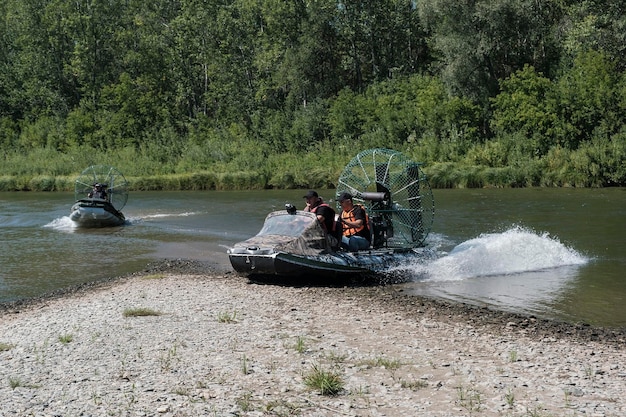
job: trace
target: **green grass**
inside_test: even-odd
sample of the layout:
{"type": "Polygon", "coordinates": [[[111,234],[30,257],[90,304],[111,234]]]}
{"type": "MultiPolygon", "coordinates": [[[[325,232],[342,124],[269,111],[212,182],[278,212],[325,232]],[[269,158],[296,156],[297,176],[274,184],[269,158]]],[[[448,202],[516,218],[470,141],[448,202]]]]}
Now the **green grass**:
{"type": "Polygon", "coordinates": [[[337,371],[331,370],[326,370],[317,365],[313,365],[310,371],[304,375],[304,382],[307,387],[319,391],[321,395],[331,396],[338,395],[344,388],[344,382],[341,376],[337,371]]]}
{"type": "Polygon", "coordinates": [[[73,335],[69,334],[63,334],[58,337],[59,342],[60,342],[63,344],[67,344],[73,341],[73,335]]]}
{"type": "Polygon", "coordinates": [[[123,315],[125,317],[131,317],[152,316],[160,316],[162,313],[159,312],[149,308],[142,307],[140,308],[128,308],[124,310],[123,315]]]}
{"type": "MultiPolygon", "coordinates": [[[[17,150],[9,151],[0,165],[0,191],[73,191],[75,178],[95,160],[114,165],[126,176],[130,191],[168,190],[175,191],[318,188],[334,188],[339,174],[355,154],[349,149],[330,147],[313,152],[284,152],[264,157],[255,146],[233,148],[228,157],[216,159],[211,151],[203,156],[170,154],[163,160],[151,151],[128,148],[102,150],[84,146],[68,149],[63,152],[47,148],[36,148],[29,151],[17,150]]],[[[620,141],[593,141],[577,150],[568,150],[557,147],[541,157],[527,156],[522,151],[511,154],[508,146],[499,146],[505,139],[488,141],[484,144],[476,144],[468,154],[453,160],[436,157],[437,151],[415,154],[409,149],[397,148],[417,162],[425,163],[423,167],[432,188],[513,187],[542,186],[555,187],[564,186],[591,187],[622,185],[626,182],[626,173],[621,162],[626,151],[620,141]]],[[[364,143],[355,143],[353,150],[370,148],[364,143]]],[[[229,142],[224,146],[236,146],[229,142]]]]}
{"type": "Polygon", "coordinates": [[[159,280],[165,278],[166,275],[162,273],[157,273],[155,274],[151,274],[142,276],[141,279],[146,280],[159,280]]]}
{"type": "Polygon", "coordinates": [[[16,378],[10,377],[9,380],[9,384],[10,388],[14,389],[20,387],[24,386],[24,385],[20,378],[16,378]]]}
{"type": "Polygon", "coordinates": [[[457,391],[458,397],[457,404],[467,410],[470,415],[481,410],[483,401],[482,395],[475,387],[471,386],[468,387],[461,385],[457,387],[457,391]]]}
{"type": "Polygon", "coordinates": [[[301,410],[299,406],[295,404],[288,402],[284,400],[271,400],[264,406],[264,410],[267,415],[278,416],[276,417],[285,416],[296,416],[301,415],[301,410]]]}
{"type": "Polygon", "coordinates": [[[243,393],[240,397],[236,399],[236,403],[239,408],[244,412],[248,412],[253,411],[252,396],[252,392],[246,391],[248,392],[243,393]]]}
{"type": "Polygon", "coordinates": [[[381,357],[364,361],[364,364],[370,367],[383,367],[389,370],[394,370],[398,369],[402,365],[400,361],[396,359],[389,359],[381,357]]]}
{"type": "Polygon", "coordinates": [[[237,312],[235,309],[232,313],[228,312],[219,312],[217,318],[219,323],[236,323],[237,321],[237,312]]]}
{"type": "Polygon", "coordinates": [[[294,347],[297,352],[300,353],[304,353],[306,350],[305,340],[302,336],[298,336],[296,343],[294,347]]]}
{"type": "Polygon", "coordinates": [[[5,351],[7,351],[13,348],[13,345],[1,342],[0,343],[0,352],[5,351]]]}
{"type": "Polygon", "coordinates": [[[25,383],[23,380],[17,377],[9,377],[9,385],[11,389],[15,389],[20,387],[27,388],[39,388],[40,386],[38,385],[25,383]]]}
{"type": "Polygon", "coordinates": [[[414,390],[422,389],[428,387],[428,382],[427,382],[423,380],[416,380],[412,381],[400,380],[400,385],[402,388],[414,390]]]}
{"type": "Polygon", "coordinates": [[[513,408],[515,404],[515,396],[513,391],[509,388],[507,391],[507,393],[505,395],[505,400],[509,408],[513,408]]]}
{"type": "Polygon", "coordinates": [[[249,363],[249,359],[247,358],[245,354],[242,356],[241,365],[241,369],[243,374],[246,375],[250,373],[249,363]]]}

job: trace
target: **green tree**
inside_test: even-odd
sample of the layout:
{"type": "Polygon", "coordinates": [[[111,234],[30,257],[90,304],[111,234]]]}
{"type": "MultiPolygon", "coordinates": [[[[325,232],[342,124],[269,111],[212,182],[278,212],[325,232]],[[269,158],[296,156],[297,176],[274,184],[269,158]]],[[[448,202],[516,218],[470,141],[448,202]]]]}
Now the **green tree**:
{"type": "Polygon", "coordinates": [[[390,78],[395,73],[409,73],[425,69],[429,63],[424,32],[421,27],[414,1],[404,0],[342,0],[337,3],[337,16],[336,23],[342,60],[341,68],[344,73],[344,83],[356,91],[363,91],[370,83],[390,78]]]}
{"type": "Polygon", "coordinates": [[[615,66],[604,53],[593,51],[579,54],[574,62],[574,66],[563,74],[556,83],[555,88],[554,112],[558,113],[558,120],[564,125],[557,136],[558,144],[575,150],[581,142],[591,139],[598,128],[606,139],[621,129],[624,123],[623,113],[617,93],[616,86],[620,85],[618,76],[615,70],[615,66]]]}
{"type": "Polygon", "coordinates": [[[566,17],[558,27],[559,31],[563,33],[562,45],[567,57],[566,64],[570,65],[579,54],[590,50],[602,50],[616,66],[620,72],[626,70],[626,16],[623,2],[602,0],[585,0],[583,1],[573,1],[569,4],[566,17]]]}
{"type": "Polygon", "coordinates": [[[531,66],[526,66],[500,82],[501,91],[492,101],[492,111],[491,126],[496,136],[501,138],[508,136],[522,137],[527,142],[523,144],[518,144],[520,148],[525,149],[528,154],[536,156],[543,155],[557,142],[556,135],[559,123],[555,107],[550,101],[554,87],[551,81],[538,72],[531,66]]]}
{"type": "Polygon", "coordinates": [[[497,95],[500,80],[504,79],[527,64],[532,66],[542,73],[552,74],[554,63],[558,63],[559,52],[556,40],[552,34],[556,23],[559,22],[564,13],[560,1],[539,2],[532,0],[479,0],[470,2],[459,0],[435,0],[428,2],[420,2],[420,15],[423,23],[430,31],[432,48],[441,55],[437,65],[444,81],[454,92],[486,104],[488,98],[497,95]]]}
{"type": "Polygon", "coordinates": [[[75,76],[81,96],[81,102],[91,111],[98,111],[100,104],[100,96],[103,87],[116,81],[123,67],[121,51],[123,45],[119,44],[116,36],[120,22],[124,22],[125,3],[120,1],[94,0],[84,0],[71,3],[67,10],[68,14],[65,18],[66,27],[72,37],[74,44],[71,60],[67,63],[69,71],[75,76]]]}
{"type": "Polygon", "coordinates": [[[279,88],[284,88],[285,94],[285,108],[290,109],[295,109],[299,107],[305,107],[317,98],[324,99],[332,97],[338,93],[342,86],[340,66],[341,59],[339,50],[337,30],[333,24],[336,14],[336,5],[332,2],[310,2],[301,13],[298,28],[298,37],[287,47],[275,77],[275,85],[279,88]]]}
{"type": "Polygon", "coordinates": [[[62,33],[59,12],[59,5],[55,2],[40,0],[29,0],[19,1],[7,0],[1,4],[3,20],[1,32],[0,55],[1,60],[0,71],[1,86],[0,111],[17,119],[25,118],[33,120],[40,116],[65,115],[76,102],[72,93],[71,78],[65,77],[64,64],[70,53],[70,44],[68,38],[62,33]]]}

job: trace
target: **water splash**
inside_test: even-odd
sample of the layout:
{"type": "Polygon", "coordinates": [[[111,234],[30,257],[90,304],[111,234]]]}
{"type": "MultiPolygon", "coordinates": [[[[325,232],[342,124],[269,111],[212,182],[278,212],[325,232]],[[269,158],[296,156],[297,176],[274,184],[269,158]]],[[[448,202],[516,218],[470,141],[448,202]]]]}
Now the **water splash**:
{"type": "Polygon", "coordinates": [[[539,234],[520,226],[516,226],[502,233],[494,233],[484,234],[459,244],[448,253],[433,260],[429,260],[418,265],[405,266],[405,272],[418,279],[432,281],[443,281],[460,280],[476,277],[498,275],[507,275],[538,271],[554,268],[585,264],[590,260],[573,249],[566,246],[556,238],[546,233],[539,234]]]}
{"type": "Polygon", "coordinates": [[[76,228],[76,224],[67,216],[62,216],[64,217],[57,218],[46,224],[42,227],[63,231],[72,231],[76,228]]]}

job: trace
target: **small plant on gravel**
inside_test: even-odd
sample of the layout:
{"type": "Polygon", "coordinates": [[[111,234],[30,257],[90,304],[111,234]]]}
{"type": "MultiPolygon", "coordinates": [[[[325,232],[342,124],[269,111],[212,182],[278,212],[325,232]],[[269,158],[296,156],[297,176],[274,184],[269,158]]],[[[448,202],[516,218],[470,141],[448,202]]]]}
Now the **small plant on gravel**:
{"type": "Polygon", "coordinates": [[[58,338],[59,342],[60,342],[63,344],[67,344],[73,341],[73,335],[69,334],[63,334],[65,335],[60,335],[58,338]]]}
{"type": "Polygon", "coordinates": [[[49,339],[46,338],[43,343],[42,347],[36,346],[33,349],[35,354],[35,358],[36,362],[42,364],[45,362],[46,358],[47,349],[49,345],[49,339]]]}
{"type": "Polygon", "coordinates": [[[9,380],[9,386],[13,389],[24,386],[20,378],[16,378],[10,377],[9,380]]]}
{"type": "Polygon", "coordinates": [[[515,396],[512,390],[510,389],[509,388],[507,392],[505,395],[505,400],[509,408],[513,408],[515,403],[515,396]]]}
{"type": "Polygon", "coordinates": [[[517,351],[513,350],[509,352],[509,360],[512,364],[513,363],[518,361],[518,355],[517,351]]]}
{"type": "Polygon", "coordinates": [[[0,352],[5,351],[7,351],[13,348],[13,345],[1,342],[0,343],[0,352]]]}
{"type": "Polygon", "coordinates": [[[161,313],[152,309],[143,307],[139,307],[141,308],[128,308],[124,310],[123,315],[125,317],[131,317],[152,316],[159,316],[162,314],[161,313]]]}
{"type": "Polygon", "coordinates": [[[169,371],[173,368],[173,363],[179,361],[178,353],[178,344],[174,344],[164,355],[159,358],[160,366],[163,371],[169,371]]]}
{"type": "Polygon", "coordinates": [[[365,361],[365,365],[369,367],[383,367],[390,370],[396,370],[401,367],[401,362],[396,359],[392,360],[387,358],[377,357],[379,358],[372,359],[365,361]]]}
{"type": "Polygon", "coordinates": [[[332,370],[325,370],[317,365],[313,365],[310,371],[304,377],[304,381],[306,386],[312,389],[320,390],[321,395],[325,395],[332,396],[337,395],[344,389],[344,382],[339,373],[332,370]]]}
{"type": "Polygon", "coordinates": [[[458,399],[458,404],[469,412],[470,416],[474,412],[480,411],[482,404],[482,397],[479,391],[472,387],[466,387],[462,385],[457,387],[458,399]]]}
{"type": "Polygon", "coordinates": [[[9,386],[13,389],[15,389],[19,387],[30,388],[39,388],[39,386],[37,385],[33,385],[24,383],[20,378],[15,377],[10,377],[9,380],[9,386]]]}
{"type": "Polygon", "coordinates": [[[351,394],[354,395],[359,396],[363,396],[369,394],[370,392],[369,388],[366,385],[365,387],[361,385],[356,389],[351,391],[351,394]]]}
{"type": "Polygon", "coordinates": [[[532,417],[554,417],[550,414],[543,414],[542,409],[541,411],[540,407],[536,407],[532,409],[527,409],[525,416],[532,417]]]}
{"type": "Polygon", "coordinates": [[[165,274],[161,273],[155,273],[157,274],[152,274],[146,275],[141,277],[141,279],[146,280],[157,280],[165,278],[165,274]]]}
{"type": "Polygon", "coordinates": [[[129,409],[135,404],[139,401],[138,400],[135,394],[136,394],[136,387],[134,383],[131,385],[131,389],[130,392],[125,392],[124,395],[126,401],[126,405],[129,409]]]}
{"type": "Polygon", "coordinates": [[[228,312],[222,312],[218,313],[218,322],[223,323],[233,323],[237,322],[237,312],[235,309],[232,313],[228,312]]]}
{"type": "Polygon", "coordinates": [[[565,390],[564,393],[565,406],[566,408],[570,408],[571,406],[571,391],[567,390],[565,390]]]}
{"type": "Polygon", "coordinates": [[[326,358],[331,362],[335,364],[343,363],[347,359],[347,355],[343,354],[339,354],[335,351],[331,351],[326,354],[326,358]]]}
{"type": "Polygon", "coordinates": [[[417,380],[411,381],[401,380],[399,385],[403,388],[414,390],[422,389],[428,387],[428,383],[426,381],[422,380],[417,380]]]}
{"type": "Polygon", "coordinates": [[[264,408],[266,414],[275,416],[280,417],[286,417],[300,415],[301,409],[296,405],[283,400],[274,400],[267,403],[264,408]]]}
{"type": "Polygon", "coordinates": [[[98,406],[102,404],[103,402],[101,395],[97,392],[96,391],[92,391],[91,394],[91,398],[94,405],[98,406]]]}
{"type": "Polygon", "coordinates": [[[305,341],[303,337],[302,336],[298,336],[294,347],[297,352],[300,353],[304,353],[306,350],[305,341]]]}
{"type": "Polygon", "coordinates": [[[236,398],[236,403],[239,408],[244,412],[254,411],[253,410],[253,409],[251,401],[252,396],[252,392],[245,392],[242,396],[237,399],[236,398]]]}
{"type": "Polygon", "coordinates": [[[244,375],[246,375],[250,373],[249,365],[249,361],[245,354],[244,354],[242,358],[242,371],[244,375]]]}
{"type": "Polygon", "coordinates": [[[190,394],[189,389],[185,387],[179,386],[180,387],[176,387],[173,391],[174,394],[181,396],[190,396],[190,394]]]}

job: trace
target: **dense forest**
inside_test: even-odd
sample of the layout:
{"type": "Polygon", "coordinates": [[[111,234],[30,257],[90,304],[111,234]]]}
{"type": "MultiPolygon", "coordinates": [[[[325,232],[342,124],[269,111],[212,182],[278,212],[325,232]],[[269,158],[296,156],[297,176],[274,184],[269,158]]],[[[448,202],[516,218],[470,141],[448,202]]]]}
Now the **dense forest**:
{"type": "Polygon", "coordinates": [[[332,187],[344,165],[363,148],[383,147],[401,151],[421,162],[434,187],[626,186],[626,3],[610,0],[31,0],[2,0],[0,30],[0,190],[71,190],[74,176],[91,164],[113,164],[129,178],[135,189],[217,189],[332,187]]]}

